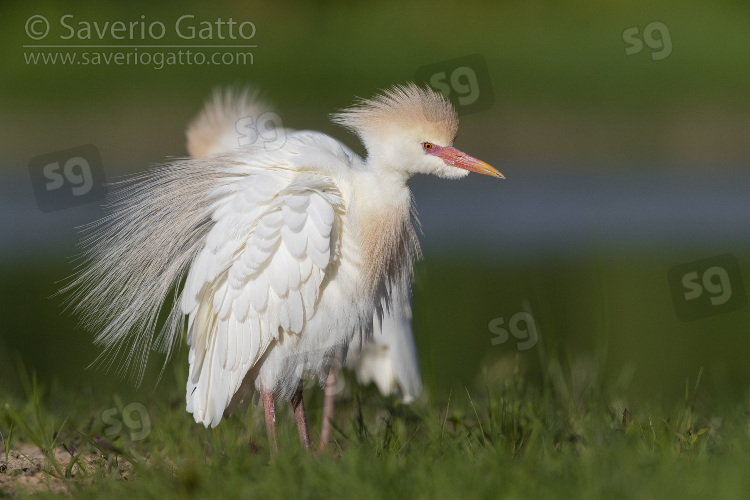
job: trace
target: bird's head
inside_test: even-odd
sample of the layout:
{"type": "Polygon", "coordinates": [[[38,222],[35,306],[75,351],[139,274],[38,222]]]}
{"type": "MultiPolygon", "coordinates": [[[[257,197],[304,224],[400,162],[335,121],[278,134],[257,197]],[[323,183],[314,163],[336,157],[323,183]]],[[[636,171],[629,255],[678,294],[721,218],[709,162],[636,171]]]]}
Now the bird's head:
{"type": "Polygon", "coordinates": [[[376,167],[403,174],[407,177],[419,173],[433,174],[446,178],[462,178],[471,171],[504,179],[502,174],[486,163],[460,151],[452,146],[458,127],[458,117],[451,103],[441,95],[429,89],[410,84],[395,86],[370,99],[361,100],[351,107],[331,116],[333,121],[350,129],[360,137],[368,152],[368,162],[376,167]]]}

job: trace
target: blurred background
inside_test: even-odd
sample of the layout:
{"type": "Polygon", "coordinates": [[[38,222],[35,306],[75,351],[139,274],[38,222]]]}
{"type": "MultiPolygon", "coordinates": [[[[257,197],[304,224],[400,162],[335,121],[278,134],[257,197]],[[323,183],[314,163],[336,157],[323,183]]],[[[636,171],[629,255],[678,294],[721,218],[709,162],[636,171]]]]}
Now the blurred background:
{"type": "MultiPolygon", "coordinates": [[[[287,127],[323,130],[363,153],[354,136],[330,123],[327,114],[391,85],[417,79],[447,93],[462,114],[456,146],[500,169],[507,181],[477,175],[455,182],[418,176],[411,182],[422,222],[424,261],[417,265],[414,292],[414,326],[426,391],[436,398],[483,378],[513,376],[490,369],[501,359],[514,359],[532,380],[558,361],[574,374],[583,371],[643,402],[679,399],[701,367],[709,395],[741,399],[750,385],[750,319],[744,291],[750,280],[750,91],[750,3],[733,0],[710,2],[635,1],[607,3],[436,1],[420,5],[391,2],[352,5],[339,1],[254,3],[219,1],[171,6],[135,2],[100,6],[53,2],[1,3],[0,142],[0,385],[9,392],[19,390],[17,359],[44,379],[74,387],[83,381],[114,388],[127,383],[86,367],[98,353],[91,332],[79,327],[54,293],[74,268],[77,227],[103,216],[100,184],[186,154],[184,130],[215,86],[251,84],[260,87],[287,127]]],[[[157,377],[151,373],[142,390],[150,390],[157,377]]],[[[157,374],[161,359],[157,354],[152,363],[157,374]]]]}

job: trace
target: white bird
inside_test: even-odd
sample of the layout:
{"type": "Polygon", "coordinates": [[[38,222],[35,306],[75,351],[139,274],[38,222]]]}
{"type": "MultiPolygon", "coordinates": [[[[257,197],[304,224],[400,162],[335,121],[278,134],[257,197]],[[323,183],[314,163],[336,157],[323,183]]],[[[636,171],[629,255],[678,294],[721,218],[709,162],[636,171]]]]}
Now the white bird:
{"type": "MultiPolygon", "coordinates": [[[[391,299],[390,307],[382,312],[383,318],[374,315],[372,336],[369,340],[360,332],[356,333],[346,351],[345,366],[355,372],[358,382],[364,385],[373,381],[383,395],[396,395],[405,403],[409,403],[421,394],[422,385],[418,357],[411,326],[412,313],[408,298],[394,293],[391,299]]],[[[229,89],[216,89],[198,116],[189,126],[186,132],[188,153],[194,158],[203,158],[213,155],[238,150],[245,144],[256,141],[261,142],[266,149],[274,149],[282,146],[287,135],[296,131],[284,127],[280,117],[269,104],[260,99],[258,92],[246,87],[240,90],[229,89]]],[[[333,365],[326,385],[326,396],[319,449],[327,445],[332,430],[330,423],[333,416],[333,403],[337,386],[338,365],[333,365]]],[[[356,155],[341,144],[349,156],[356,155]]]]}
{"type": "Polygon", "coordinates": [[[84,241],[87,261],[68,288],[84,322],[99,330],[96,341],[104,347],[103,358],[123,357],[122,370],[140,377],[152,346],[169,353],[180,340],[186,315],[190,366],[187,390],[187,409],[200,424],[216,426],[243,382],[261,393],[270,440],[275,447],[274,397],[292,400],[302,445],[310,446],[299,381],[309,375],[324,382],[334,359],[340,359],[357,332],[371,339],[375,315],[380,319],[391,307],[393,297],[409,297],[413,262],[420,252],[414,226],[415,213],[407,180],[415,174],[426,173],[454,179],[465,177],[471,171],[502,178],[497,169],[452,147],[459,120],[448,100],[429,89],[409,84],[395,87],[333,115],[333,121],[358,134],[368,152],[364,160],[330,136],[312,131],[289,132],[281,143],[269,149],[262,141],[254,141],[240,150],[198,158],[175,161],[129,180],[115,193],[113,214],[91,225],[84,241]],[[169,316],[157,339],[153,336],[162,305],[177,286],[169,316]]]}

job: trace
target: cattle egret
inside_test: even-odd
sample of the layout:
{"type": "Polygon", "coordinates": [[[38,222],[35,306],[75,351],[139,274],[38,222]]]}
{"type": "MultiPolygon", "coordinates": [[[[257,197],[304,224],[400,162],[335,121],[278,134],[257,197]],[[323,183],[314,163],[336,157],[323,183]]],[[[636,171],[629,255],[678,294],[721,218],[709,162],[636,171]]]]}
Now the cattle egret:
{"type": "MultiPolygon", "coordinates": [[[[383,395],[396,395],[405,403],[409,403],[419,396],[422,387],[417,353],[411,327],[411,309],[408,299],[393,293],[389,309],[382,311],[383,318],[374,315],[372,339],[368,339],[358,331],[347,348],[345,366],[354,371],[358,382],[364,385],[373,381],[383,395]]],[[[187,129],[187,148],[192,157],[199,158],[240,149],[243,143],[250,139],[261,140],[266,148],[281,146],[287,135],[295,131],[283,127],[279,115],[251,89],[247,88],[240,91],[217,89],[200,114],[187,129]]],[[[319,448],[324,448],[329,441],[332,428],[331,424],[337,381],[338,366],[333,365],[326,383],[323,418],[319,448]]],[[[247,391],[237,392],[233,402],[246,396],[247,391]]],[[[354,156],[353,152],[347,149],[347,154],[354,156]]],[[[229,407],[224,412],[225,417],[229,411],[229,407]]]]}
{"type": "MultiPolygon", "coordinates": [[[[86,228],[84,265],[67,288],[83,322],[97,330],[96,342],[104,347],[100,360],[121,359],[120,371],[141,378],[151,347],[170,353],[181,337],[186,315],[190,365],[186,399],[187,409],[200,424],[216,426],[241,385],[257,390],[262,400],[270,443],[276,448],[274,398],[292,401],[302,445],[310,446],[300,382],[307,375],[324,382],[334,361],[342,358],[356,334],[371,339],[375,321],[391,311],[392,304],[409,297],[413,262],[420,254],[414,226],[415,213],[407,180],[417,173],[427,173],[458,180],[472,172],[503,178],[493,167],[452,147],[459,121],[453,107],[440,94],[411,84],[393,87],[332,116],[333,121],[356,133],[368,152],[365,160],[325,133],[293,130],[270,148],[264,140],[251,141],[240,150],[221,153],[190,151],[196,158],[177,160],[123,182],[113,196],[113,213],[86,228]],[[174,290],[164,327],[154,336],[160,311],[174,290]]],[[[221,108],[193,127],[213,127],[212,120],[222,121],[221,108]]]]}

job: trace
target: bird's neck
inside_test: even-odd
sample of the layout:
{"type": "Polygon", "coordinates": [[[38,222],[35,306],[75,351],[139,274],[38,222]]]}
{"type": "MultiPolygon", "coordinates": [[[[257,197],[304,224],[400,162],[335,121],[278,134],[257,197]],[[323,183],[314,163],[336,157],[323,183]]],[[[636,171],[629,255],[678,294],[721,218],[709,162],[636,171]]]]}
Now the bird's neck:
{"type": "Polygon", "coordinates": [[[362,254],[361,276],[363,285],[372,292],[381,289],[385,284],[410,283],[414,258],[419,254],[419,246],[411,218],[412,210],[412,196],[405,181],[396,177],[373,174],[361,178],[358,186],[357,209],[359,226],[360,246],[362,254]]]}

